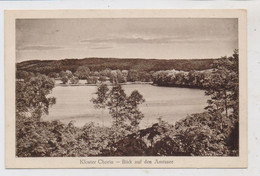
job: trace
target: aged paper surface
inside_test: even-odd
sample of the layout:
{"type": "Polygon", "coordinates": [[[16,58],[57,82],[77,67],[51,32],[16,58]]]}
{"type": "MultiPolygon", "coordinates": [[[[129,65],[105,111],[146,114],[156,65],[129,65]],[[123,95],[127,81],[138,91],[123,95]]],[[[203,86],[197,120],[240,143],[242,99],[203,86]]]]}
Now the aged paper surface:
{"type": "MultiPolygon", "coordinates": [[[[55,10],[49,11],[41,10],[21,11],[5,11],[5,41],[6,127],[6,168],[243,168],[247,167],[247,79],[246,70],[247,66],[246,41],[246,10],[55,10]],[[195,66],[190,68],[195,62],[194,58],[201,57],[202,59],[228,57],[233,55],[229,52],[222,54],[221,45],[239,50],[239,66],[238,75],[239,85],[230,85],[239,88],[239,93],[232,89],[224,91],[228,95],[216,94],[224,90],[213,89],[214,86],[194,85],[173,81],[171,85],[156,80],[156,73],[159,77],[161,73],[187,75],[194,71],[203,72],[207,70],[214,72],[214,68],[207,67],[199,68],[195,66]],[[104,122],[102,108],[94,110],[94,105],[90,107],[82,107],[76,103],[77,109],[70,109],[74,104],[65,103],[58,112],[57,108],[65,90],[75,87],[89,88],[99,82],[104,70],[109,67],[111,78],[108,82],[109,87],[127,89],[128,82],[139,91],[145,90],[143,96],[148,110],[142,107],[140,109],[127,101],[132,97],[122,94],[119,99],[125,98],[123,105],[113,105],[114,100],[109,99],[105,109],[104,116],[110,117],[109,123],[104,122]],[[149,70],[137,70],[139,77],[134,79],[130,75],[130,70],[139,62],[132,62],[129,68],[118,65],[108,66],[109,59],[97,66],[94,59],[93,65],[88,63],[87,80],[81,85],[81,79],[85,81],[79,69],[80,64],[75,68],[68,66],[75,64],[74,60],[64,69],[60,67],[55,67],[54,72],[59,74],[55,79],[55,88],[62,88],[64,92],[57,93],[56,102],[52,104],[50,99],[38,100],[37,96],[41,93],[33,91],[26,94],[32,84],[48,80],[47,76],[51,78],[51,72],[46,71],[54,64],[45,65],[42,61],[39,65],[37,61],[50,60],[57,64],[53,59],[58,60],[69,58],[127,58],[158,59],[157,64],[149,70]],[[181,102],[185,97],[176,98],[181,94],[189,96],[202,92],[191,92],[186,88],[207,89],[209,95],[219,95],[208,109],[207,114],[220,112],[221,116],[220,134],[212,126],[204,123],[186,125],[185,116],[174,121],[167,120],[168,115],[176,116],[181,110],[185,114],[198,113],[195,111],[189,111],[188,106],[183,106],[192,100],[188,99],[177,107],[175,103],[170,102],[171,98],[181,102]],[[235,95],[239,95],[237,107],[239,114],[237,122],[237,130],[239,134],[238,147],[229,146],[224,131],[233,120],[235,109],[234,101],[231,97],[235,95]],[[90,115],[95,115],[95,111],[102,112],[98,116],[101,125],[88,126],[78,125],[83,116],[78,111],[83,113],[86,108],[90,109],[90,115]],[[156,67],[164,62],[171,59],[183,58],[191,60],[179,67],[156,67]],[[135,124],[129,129],[119,125],[118,117],[130,117],[128,109],[132,109],[135,124]],[[157,90],[145,97],[147,91],[152,92],[155,86],[164,87],[178,87],[176,95],[171,94],[173,90],[157,90]],[[62,116],[67,116],[71,112],[81,117],[67,120],[74,120],[75,124],[58,117],[57,113],[63,112],[62,116]],[[152,77],[151,89],[149,81],[141,81],[141,71],[145,71],[152,77]],[[161,92],[158,102],[150,102],[156,92],[161,92]],[[160,122],[152,122],[147,116],[154,117],[157,113],[160,122]],[[109,138],[106,133],[114,135],[108,145],[103,143],[109,138]],[[173,50],[173,45],[177,48],[173,57],[167,56],[173,50]],[[125,82],[119,79],[124,73],[128,74],[125,82]],[[89,138],[90,128],[94,130],[95,137],[89,138]],[[158,113],[156,109],[167,111],[173,114],[158,113]],[[215,53],[212,55],[194,55],[198,53],[215,53]],[[222,27],[224,31],[218,33],[214,30],[222,27]],[[75,44],[71,41],[78,37],[79,43],[75,44]],[[94,51],[88,55],[81,51],[94,51]],[[111,49],[109,54],[106,50],[114,47],[119,49],[111,49]],[[138,116],[142,122],[135,121],[138,116]],[[18,93],[19,85],[23,88],[18,93]],[[163,95],[170,98],[163,100],[163,95]],[[186,134],[181,134],[180,127],[186,134]],[[24,117],[19,121],[17,116],[24,117]],[[190,26],[194,26],[194,30],[190,30],[190,26]],[[80,80],[76,84],[75,77],[80,80]],[[44,114],[46,107],[49,112],[44,114]],[[177,108],[178,112],[170,111],[177,108]],[[174,37],[172,31],[177,31],[174,37]],[[70,39],[72,44],[66,44],[70,39]],[[119,114],[118,107],[123,113],[119,114]],[[163,109],[168,105],[170,109],[163,109]],[[89,140],[98,140],[93,143],[89,140]],[[137,55],[129,54],[131,51],[137,55]],[[156,104],[151,109],[152,103],[156,104]],[[218,137],[215,141],[211,138],[218,137]],[[23,121],[28,117],[29,121],[23,121]],[[38,131],[46,128],[46,131],[38,131]],[[196,49],[195,45],[201,46],[196,49]],[[75,49],[77,54],[73,55],[75,49]]],[[[234,80],[232,73],[228,72],[235,66],[231,64],[226,75],[231,77],[221,79],[227,79],[227,85],[234,83],[228,79],[234,80]]],[[[85,100],[82,93],[78,98],[80,102],[85,101],[89,103],[91,99],[85,100]]],[[[218,119],[213,119],[209,122],[217,122],[218,119]]],[[[66,101],[73,100],[74,95],[66,101]]],[[[65,94],[73,94],[72,90],[65,94]]],[[[85,123],[89,121],[83,117],[85,123]]],[[[210,81],[206,79],[205,85],[210,81]]],[[[112,90],[109,95],[114,95],[112,90]]],[[[197,116],[191,116],[191,120],[197,116]]],[[[235,140],[234,135],[230,139],[235,140]]],[[[149,64],[154,61],[149,60],[149,64]]],[[[51,95],[55,94],[56,89],[51,95]]],[[[230,132],[228,136],[234,133],[230,132]]]]}

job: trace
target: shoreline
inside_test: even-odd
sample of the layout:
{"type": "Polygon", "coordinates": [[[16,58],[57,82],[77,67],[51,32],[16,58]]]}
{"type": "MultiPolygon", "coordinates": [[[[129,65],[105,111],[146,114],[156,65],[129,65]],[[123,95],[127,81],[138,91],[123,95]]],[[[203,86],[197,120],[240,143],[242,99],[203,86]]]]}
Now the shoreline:
{"type": "MultiPolygon", "coordinates": [[[[164,86],[156,84],[155,84],[152,82],[128,82],[124,83],[117,83],[120,85],[149,85],[159,87],[181,88],[196,89],[200,90],[204,90],[207,88],[194,87],[190,86],[192,87],[186,86],[168,86],[164,85],[164,86]]],[[[59,83],[55,83],[55,88],[56,86],[59,87],[57,86],[64,87],[68,87],[85,86],[97,86],[101,85],[101,83],[95,84],[85,84],[87,83],[83,84],[84,83],[76,84],[67,84],[59,83]]],[[[112,86],[116,84],[110,83],[103,83],[106,84],[108,86],[112,86]]]]}
{"type": "MultiPolygon", "coordinates": [[[[95,84],[69,84],[55,83],[55,86],[69,87],[72,86],[96,86],[101,85],[101,83],[95,84]]],[[[127,82],[125,83],[117,83],[120,85],[130,85],[145,84],[154,85],[153,82],[127,82]]],[[[103,83],[106,84],[109,86],[113,86],[115,84],[111,83],[103,83]]]]}

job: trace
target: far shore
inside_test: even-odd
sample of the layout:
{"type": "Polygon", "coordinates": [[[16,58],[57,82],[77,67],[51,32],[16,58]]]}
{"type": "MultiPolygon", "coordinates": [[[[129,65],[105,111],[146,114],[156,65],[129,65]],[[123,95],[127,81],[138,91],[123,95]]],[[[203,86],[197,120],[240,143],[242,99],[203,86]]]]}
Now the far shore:
{"type": "MultiPolygon", "coordinates": [[[[204,90],[203,88],[187,86],[162,86],[155,84],[152,82],[146,82],[136,81],[138,82],[133,82],[117,83],[120,85],[149,85],[161,87],[167,87],[182,88],[197,89],[204,90]]],[[[76,84],[66,83],[68,84],[58,83],[56,81],[55,86],[65,87],[82,86],[98,86],[102,84],[107,84],[105,85],[111,86],[115,85],[115,83],[107,82],[93,84],[81,83],[76,84]]]]}
{"type": "MultiPolygon", "coordinates": [[[[55,86],[61,86],[65,87],[74,86],[97,86],[102,84],[102,83],[92,84],[86,84],[88,83],[83,84],[85,83],[71,84],[55,83],[55,86]]],[[[153,85],[153,82],[127,82],[125,83],[119,83],[117,84],[124,85],[131,85],[142,84],[146,84],[153,85]]],[[[115,83],[110,83],[104,82],[103,84],[105,84],[109,86],[113,86],[114,84],[115,83]]]]}

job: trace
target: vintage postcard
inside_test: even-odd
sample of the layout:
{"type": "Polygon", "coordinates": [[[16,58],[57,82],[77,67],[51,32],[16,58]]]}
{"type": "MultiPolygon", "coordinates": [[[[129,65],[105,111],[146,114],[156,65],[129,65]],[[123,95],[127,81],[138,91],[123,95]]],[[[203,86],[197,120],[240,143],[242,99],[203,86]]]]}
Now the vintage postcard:
{"type": "Polygon", "coordinates": [[[243,168],[247,167],[247,71],[246,10],[213,10],[199,9],[197,10],[12,10],[5,12],[5,74],[6,96],[6,168],[243,168]]]}

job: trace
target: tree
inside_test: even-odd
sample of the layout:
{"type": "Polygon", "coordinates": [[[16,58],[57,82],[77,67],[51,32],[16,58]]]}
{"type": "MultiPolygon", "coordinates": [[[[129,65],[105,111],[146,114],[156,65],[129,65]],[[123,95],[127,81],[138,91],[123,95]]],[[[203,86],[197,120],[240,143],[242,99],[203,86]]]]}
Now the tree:
{"type": "MultiPolygon", "coordinates": [[[[171,75],[169,76],[169,73],[168,71],[159,71],[154,73],[153,74],[153,82],[158,85],[161,86],[169,86],[169,78],[171,81],[171,77],[170,76],[173,76],[171,75]]],[[[175,78],[174,76],[173,79],[175,78]]]]}
{"type": "Polygon", "coordinates": [[[124,77],[122,73],[118,68],[116,71],[117,81],[118,83],[122,83],[126,81],[125,80],[124,77]]]}
{"type": "Polygon", "coordinates": [[[138,130],[140,121],[142,120],[144,116],[142,112],[139,110],[138,106],[144,102],[145,101],[142,95],[136,90],[133,91],[130,96],[127,96],[121,86],[121,85],[116,84],[112,89],[109,94],[107,105],[111,115],[114,120],[114,124],[117,130],[119,128],[123,128],[127,129],[132,132],[136,132],[138,130]]]}
{"type": "Polygon", "coordinates": [[[94,76],[89,76],[87,79],[87,84],[96,84],[98,80],[98,77],[94,76]]]}
{"type": "Polygon", "coordinates": [[[106,81],[106,77],[101,75],[98,80],[101,82],[105,82],[106,81]]]}
{"type": "Polygon", "coordinates": [[[127,97],[123,89],[122,89],[121,85],[117,84],[118,85],[113,86],[109,94],[109,98],[107,104],[109,111],[110,114],[114,120],[113,124],[118,131],[119,129],[119,128],[124,126],[125,116],[125,106],[127,97]]]}
{"type": "Polygon", "coordinates": [[[69,79],[67,78],[69,77],[65,76],[61,78],[62,83],[65,84],[67,83],[69,79]]]}
{"type": "Polygon", "coordinates": [[[25,71],[16,71],[16,78],[19,79],[24,79],[29,78],[29,73],[25,71]]]}
{"type": "Polygon", "coordinates": [[[130,128],[132,132],[136,132],[138,131],[140,122],[144,117],[143,113],[139,110],[138,106],[144,102],[145,102],[145,100],[141,94],[136,90],[134,90],[128,98],[127,96],[126,107],[127,112],[126,115],[127,117],[130,121],[130,128]]]}
{"type": "Polygon", "coordinates": [[[224,156],[229,155],[230,152],[226,142],[227,137],[229,136],[229,132],[222,130],[220,124],[220,119],[221,114],[215,114],[213,115],[208,112],[203,112],[205,113],[200,113],[194,114],[186,118],[175,123],[175,132],[174,139],[178,142],[180,147],[186,152],[192,155],[199,156],[224,156]]]}
{"type": "Polygon", "coordinates": [[[94,76],[98,76],[96,77],[100,76],[100,73],[97,71],[95,71],[91,74],[94,76]]]}
{"type": "Polygon", "coordinates": [[[59,73],[59,75],[63,84],[66,84],[68,81],[69,80],[66,72],[62,71],[59,73]]]}
{"type": "Polygon", "coordinates": [[[118,69],[116,70],[112,70],[111,73],[112,82],[116,84],[118,83],[122,83],[125,82],[124,76],[120,70],[118,69]]]}
{"type": "Polygon", "coordinates": [[[74,76],[71,78],[70,79],[71,84],[78,84],[79,80],[77,77],[74,76]]]}
{"type": "Polygon", "coordinates": [[[111,73],[111,69],[107,68],[105,70],[101,71],[101,73],[100,74],[104,76],[108,77],[112,76],[110,75],[111,73]]]}
{"type": "Polygon", "coordinates": [[[67,76],[69,79],[73,77],[73,75],[71,71],[70,70],[66,70],[66,72],[65,72],[67,76]]]}
{"type": "Polygon", "coordinates": [[[138,72],[137,71],[132,69],[133,70],[129,70],[127,80],[131,82],[134,82],[138,80],[139,78],[138,72]]]}
{"type": "Polygon", "coordinates": [[[54,72],[50,72],[48,75],[48,77],[53,78],[57,78],[58,76],[58,74],[54,72]]]}
{"type": "Polygon", "coordinates": [[[234,57],[223,57],[215,63],[216,68],[211,76],[212,77],[207,78],[206,81],[208,85],[205,94],[211,97],[208,101],[208,105],[206,108],[211,115],[216,117],[219,122],[221,131],[225,136],[225,138],[228,144],[232,145],[231,148],[238,148],[238,142],[233,143],[229,141],[238,141],[239,137],[239,132],[237,127],[239,122],[239,98],[238,65],[238,50],[235,50],[233,56],[234,57]]]}
{"type": "Polygon", "coordinates": [[[239,90],[238,83],[238,51],[236,50],[235,49],[233,57],[223,57],[214,64],[216,68],[213,72],[211,76],[206,81],[208,85],[208,87],[205,93],[207,95],[211,96],[211,98],[208,102],[209,105],[205,108],[207,109],[211,112],[217,112],[215,111],[225,112],[226,119],[227,118],[229,118],[229,114],[227,110],[232,109],[235,115],[238,116],[238,98],[239,98],[238,94],[239,90]]]}
{"type": "Polygon", "coordinates": [[[44,114],[48,114],[49,107],[54,104],[55,104],[56,100],[54,97],[48,97],[54,87],[54,80],[51,79],[44,75],[38,75],[35,77],[31,77],[30,80],[26,81],[17,81],[16,84],[16,112],[19,117],[24,117],[25,115],[26,114],[35,119],[39,120],[43,113],[44,114]]]}
{"type": "Polygon", "coordinates": [[[118,83],[117,74],[116,70],[112,70],[110,74],[110,76],[111,82],[117,84],[118,83]]]}
{"type": "Polygon", "coordinates": [[[106,84],[100,84],[102,85],[98,86],[98,88],[96,92],[94,93],[97,94],[97,98],[92,98],[91,101],[95,104],[95,108],[99,108],[102,109],[102,123],[104,127],[104,125],[103,110],[105,109],[107,101],[109,94],[109,90],[106,84]]]}
{"type": "Polygon", "coordinates": [[[127,82],[128,72],[128,70],[122,70],[122,74],[124,82],[127,82]]]}
{"type": "Polygon", "coordinates": [[[61,71],[59,74],[59,78],[60,77],[66,76],[66,72],[65,71],[61,71]]]}
{"type": "Polygon", "coordinates": [[[80,79],[87,79],[89,77],[90,73],[90,69],[86,66],[79,66],[74,75],[78,77],[80,79]]]}
{"type": "Polygon", "coordinates": [[[105,109],[107,105],[109,110],[109,114],[111,115],[113,120],[112,124],[112,128],[116,129],[115,130],[115,140],[117,141],[119,137],[125,135],[126,133],[133,132],[137,132],[139,125],[140,122],[144,116],[139,109],[138,106],[145,101],[142,95],[136,90],[132,92],[130,96],[127,96],[121,86],[121,85],[117,84],[113,86],[111,90],[108,89],[107,85],[103,84],[98,87],[97,93],[96,91],[97,97],[90,100],[94,103],[96,108],[105,109]]]}
{"type": "Polygon", "coordinates": [[[139,77],[140,81],[145,82],[149,82],[151,79],[150,74],[144,71],[140,72],[139,73],[139,77]]]}
{"type": "Polygon", "coordinates": [[[60,75],[61,80],[63,84],[66,84],[69,80],[73,78],[73,75],[71,71],[70,70],[66,70],[66,72],[62,71],[61,71],[59,75],[60,75]]]}
{"type": "Polygon", "coordinates": [[[17,72],[16,70],[16,79],[25,79],[23,80],[28,81],[30,78],[35,76],[35,74],[31,72],[24,71],[22,70],[23,71],[18,70],[17,72]]]}

